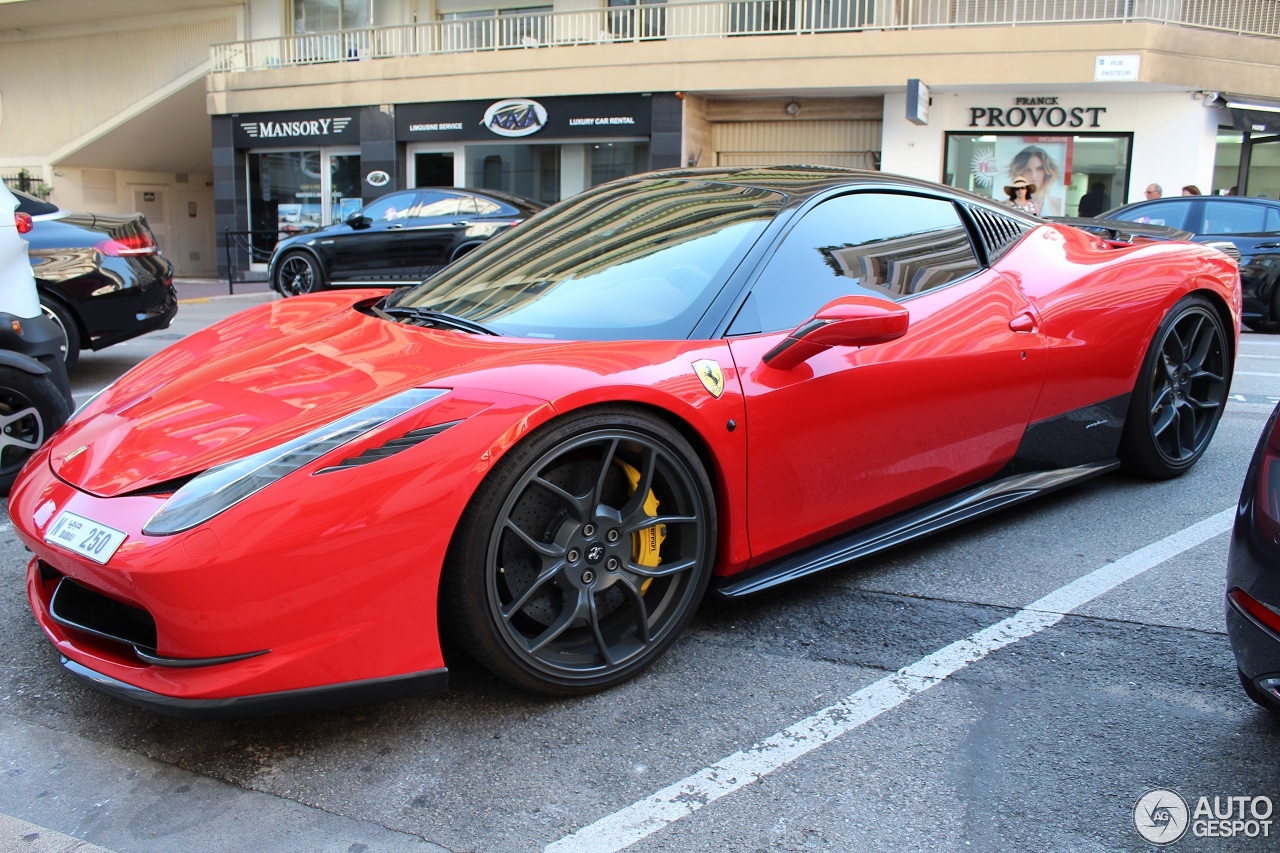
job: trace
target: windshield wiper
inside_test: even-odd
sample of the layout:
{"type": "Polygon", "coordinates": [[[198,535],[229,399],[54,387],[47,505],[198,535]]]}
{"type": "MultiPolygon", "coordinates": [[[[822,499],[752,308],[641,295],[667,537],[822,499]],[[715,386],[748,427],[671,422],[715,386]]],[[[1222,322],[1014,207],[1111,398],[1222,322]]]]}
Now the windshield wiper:
{"type": "Polygon", "coordinates": [[[475,334],[501,336],[502,333],[480,323],[448,313],[421,307],[381,307],[373,306],[372,311],[383,319],[392,320],[410,320],[415,325],[456,329],[475,334]]]}

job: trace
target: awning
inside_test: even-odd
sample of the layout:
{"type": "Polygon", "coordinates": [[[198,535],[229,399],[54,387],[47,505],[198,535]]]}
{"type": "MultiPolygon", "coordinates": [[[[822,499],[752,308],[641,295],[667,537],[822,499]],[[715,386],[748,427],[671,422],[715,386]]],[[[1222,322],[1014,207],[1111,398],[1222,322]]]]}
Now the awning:
{"type": "Polygon", "coordinates": [[[1261,135],[1280,134],[1280,100],[1224,93],[1216,96],[1207,105],[1224,108],[1230,113],[1232,125],[1235,129],[1261,135]]]}

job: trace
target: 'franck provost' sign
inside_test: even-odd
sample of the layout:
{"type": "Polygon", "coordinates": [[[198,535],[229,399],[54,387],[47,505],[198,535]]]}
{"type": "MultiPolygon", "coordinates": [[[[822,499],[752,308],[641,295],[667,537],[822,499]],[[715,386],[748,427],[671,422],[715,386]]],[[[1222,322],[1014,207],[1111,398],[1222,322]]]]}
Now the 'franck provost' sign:
{"type": "Polygon", "coordinates": [[[326,111],[314,111],[242,115],[233,117],[236,148],[260,147],[295,147],[300,144],[319,145],[359,144],[358,114],[356,110],[346,109],[340,112],[326,111]]]}
{"type": "Polygon", "coordinates": [[[1108,111],[1106,107],[1092,106],[1067,106],[1060,104],[1058,96],[1015,97],[1013,106],[981,106],[969,107],[969,128],[1098,128],[1100,116],[1108,111]]]}
{"type": "Polygon", "coordinates": [[[560,140],[580,138],[624,137],[648,137],[651,131],[652,97],[631,94],[600,97],[552,97],[540,99],[514,98],[496,101],[469,101],[396,105],[396,133],[398,141],[469,141],[494,140],[495,136],[514,138],[537,136],[560,140]]]}

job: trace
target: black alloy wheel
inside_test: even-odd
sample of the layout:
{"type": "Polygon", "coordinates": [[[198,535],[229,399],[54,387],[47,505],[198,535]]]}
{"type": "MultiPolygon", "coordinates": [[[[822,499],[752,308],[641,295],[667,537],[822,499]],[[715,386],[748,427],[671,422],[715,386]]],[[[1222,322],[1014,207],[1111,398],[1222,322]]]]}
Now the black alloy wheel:
{"type": "Polygon", "coordinates": [[[299,251],[287,254],[282,260],[277,275],[277,290],[284,296],[299,295],[321,291],[325,287],[323,274],[317,261],[310,255],[304,252],[299,251]]]}
{"type": "Polygon", "coordinates": [[[26,461],[70,415],[67,403],[49,376],[37,376],[13,367],[0,366],[0,494],[7,495],[20,469],[26,461]]]}
{"type": "Polygon", "coordinates": [[[1169,478],[1188,471],[1205,452],[1221,417],[1230,386],[1231,354],[1223,323],[1214,308],[1204,297],[1190,296],[1177,303],[1162,322],[1147,353],[1131,402],[1121,442],[1120,457],[1127,470],[1154,478],[1169,478]]]}
{"type": "Polygon", "coordinates": [[[692,616],[710,579],[715,544],[714,497],[704,468],[687,440],[669,425],[632,409],[611,409],[570,416],[532,436],[509,454],[481,487],[460,524],[446,566],[444,602],[452,633],[472,656],[500,677],[529,690],[555,695],[571,695],[603,689],[626,680],[654,661],[673,642],[692,616]]]}

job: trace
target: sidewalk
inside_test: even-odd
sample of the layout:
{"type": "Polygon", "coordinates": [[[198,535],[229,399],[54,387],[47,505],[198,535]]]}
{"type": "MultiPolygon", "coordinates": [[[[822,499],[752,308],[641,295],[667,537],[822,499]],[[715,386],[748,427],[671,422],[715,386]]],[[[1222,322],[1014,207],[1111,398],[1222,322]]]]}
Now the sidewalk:
{"type": "Polygon", "coordinates": [[[259,299],[265,294],[273,293],[267,281],[237,281],[230,290],[226,279],[174,277],[174,282],[180,303],[198,300],[202,301],[213,298],[227,298],[245,296],[253,296],[259,299]]]}

